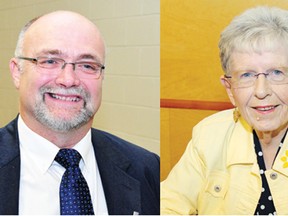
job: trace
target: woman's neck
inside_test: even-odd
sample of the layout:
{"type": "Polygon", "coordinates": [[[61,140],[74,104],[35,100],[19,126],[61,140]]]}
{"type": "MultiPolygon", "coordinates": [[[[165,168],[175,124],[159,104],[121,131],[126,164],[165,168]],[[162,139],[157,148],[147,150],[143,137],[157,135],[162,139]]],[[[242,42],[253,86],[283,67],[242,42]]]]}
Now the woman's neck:
{"type": "Polygon", "coordinates": [[[271,132],[272,131],[266,132],[256,131],[261,147],[263,154],[265,165],[267,170],[272,168],[273,163],[279,147],[281,141],[285,134],[287,130],[287,127],[284,128],[279,130],[271,132]]]}

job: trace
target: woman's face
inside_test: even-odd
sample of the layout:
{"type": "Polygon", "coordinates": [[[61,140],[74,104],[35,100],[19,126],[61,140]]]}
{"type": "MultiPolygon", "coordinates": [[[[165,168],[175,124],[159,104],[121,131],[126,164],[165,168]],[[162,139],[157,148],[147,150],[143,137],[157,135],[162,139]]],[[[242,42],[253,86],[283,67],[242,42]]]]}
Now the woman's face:
{"type": "MultiPolygon", "coordinates": [[[[222,82],[225,86],[231,101],[239,110],[243,118],[257,131],[268,132],[268,131],[273,132],[287,127],[288,119],[288,84],[271,84],[264,75],[259,75],[252,86],[243,88],[239,88],[227,79],[222,77],[222,82]]],[[[288,51],[283,48],[273,51],[258,53],[254,53],[234,52],[231,57],[230,71],[232,76],[238,71],[251,71],[255,73],[266,73],[272,69],[283,67],[288,67],[288,51]]]]}

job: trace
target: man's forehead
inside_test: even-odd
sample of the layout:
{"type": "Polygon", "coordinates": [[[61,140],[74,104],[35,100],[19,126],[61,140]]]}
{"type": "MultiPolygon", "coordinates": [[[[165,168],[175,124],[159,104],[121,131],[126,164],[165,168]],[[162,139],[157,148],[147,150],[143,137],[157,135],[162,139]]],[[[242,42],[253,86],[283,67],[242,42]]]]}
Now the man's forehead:
{"type": "Polygon", "coordinates": [[[79,21],[83,23],[87,22],[88,23],[92,25],[94,25],[94,23],[85,17],[80,14],[70,11],[57,11],[53,12],[40,16],[32,25],[39,23],[46,22],[51,23],[52,21],[53,25],[54,25],[58,23],[69,22],[67,23],[72,22],[79,21]]]}
{"type": "Polygon", "coordinates": [[[27,29],[26,34],[29,35],[29,33],[33,34],[32,36],[39,33],[44,32],[47,34],[60,33],[64,34],[66,30],[68,32],[79,31],[77,32],[82,31],[86,33],[94,34],[99,37],[101,37],[100,31],[94,23],[85,17],[77,13],[69,11],[57,11],[42,16],[40,17],[27,29]]]}
{"type": "Polygon", "coordinates": [[[105,57],[105,44],[100,32],[95,24],[81,15],[70,11],[57,11],[52,13],[42,16],[31,25],[24,36],[24,43],[25,45],[23,51],[29,54],[40,56],[52,55],[56,55],[62,58],[66,57],[76,59],[86,58],[101,62],[103,62],[105,57]]]}
{"type": "Polygon", "coordinates": [[[90,52],[81,50],[69,50],[51,49],[43,49],[41,50],[37,50],[39,51],[35,52],[35,55],[39,57],[39,56],[56,57],[60,57],[65,59],[68,58],[72,58],[75,60],[87,59],[96,61],[97,62],[102,62],[101,59],[102,59],[99,55],[97,51],[93,51],[91,50],[90,52]]]}

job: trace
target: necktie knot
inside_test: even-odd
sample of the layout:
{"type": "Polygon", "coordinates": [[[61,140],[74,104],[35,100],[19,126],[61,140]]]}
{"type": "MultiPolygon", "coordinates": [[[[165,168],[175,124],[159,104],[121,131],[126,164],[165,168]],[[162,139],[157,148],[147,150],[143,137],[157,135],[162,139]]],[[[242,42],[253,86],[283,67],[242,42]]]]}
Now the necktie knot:
{"type": "Polygon", "coordinates": [[[58,153],[55,158],[55,162],[56,161],[65,168],[67,169],[71,167],[78,167],[81,159],[81,154],[80,156],[79,152],[74,149],[60,149],[58,153]]]}

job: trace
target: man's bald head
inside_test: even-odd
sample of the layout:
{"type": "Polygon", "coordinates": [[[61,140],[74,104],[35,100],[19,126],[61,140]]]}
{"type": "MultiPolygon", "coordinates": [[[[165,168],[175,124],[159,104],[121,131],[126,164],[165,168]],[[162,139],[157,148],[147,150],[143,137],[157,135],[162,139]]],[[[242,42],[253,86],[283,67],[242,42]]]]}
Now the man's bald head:
{"type": "MultiPolygon", "coordinates": [[[[97,41],[99,48],[103,50],[104,55],[105,57],[105,44],[100,32],[96,25],[91,21],[85,17],[77,13],[70,11],[55,11],[50,13],[37,17],[29,21],[22,29],[19,35],[18,41],[15,52],[15,56],[22,56],[26,48],[29,48],[28,46],[26,47],[24,45],[28,40],[32,41],[39,38],[39,34],[43,33],[48,35],[54,33],[54,34],[63,29],[67,29],[66,37],[70,37],[72,32],[76,33],[78,32],[82,32],[81,38],[85,37],[85,31],[87,34],[87,40],[91,38],[88,38],[93,34],[95,41],[97,41]]],[[[58,34],[63,34],[63,30],[62,32],[58,34]]],[[[64,40],[65,38],[64,34],[63,36],[64,40]]],[[[42,42],[45,43],[45,41],[42,42]]]]}

